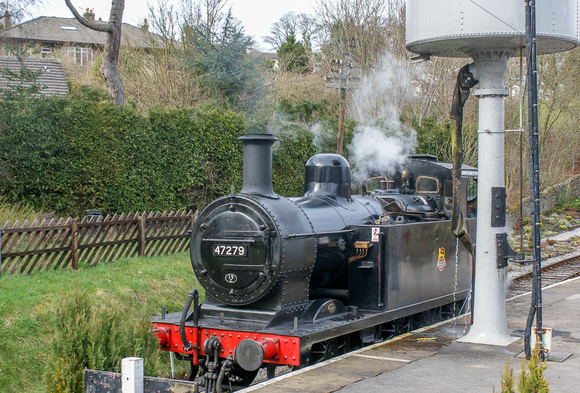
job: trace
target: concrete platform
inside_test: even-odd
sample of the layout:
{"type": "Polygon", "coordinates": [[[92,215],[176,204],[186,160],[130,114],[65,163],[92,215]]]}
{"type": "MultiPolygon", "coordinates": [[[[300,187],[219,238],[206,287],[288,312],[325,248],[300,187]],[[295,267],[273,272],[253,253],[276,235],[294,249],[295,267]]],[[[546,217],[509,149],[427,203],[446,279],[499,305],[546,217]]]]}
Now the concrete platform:
{"type": "MultiPolygon", "coordinates": [[[[343,393],[366,392],[488,392],[500,390],[500,376],[508,358],[513,368],[516,381],[520,371],[523,347],[523,334],[530,304],[530,294],[508,300],[506,304],[508,328],[513,336],[520,336],[519,340],[506,347],[489,346],[455,342],[468,331],[469,317],[462,317],[454,324],[446,322],[416,331],[392,340],[369,347],[250,387],[240,392],[278,393],[301,392],[339,392],[343,393]]],[[[553,328],[552,351],[545,373],[551,392],[580,392],[580,277],[560,284],[545,288],[543,292],[543,316],[544,326],[553,328]]]]}

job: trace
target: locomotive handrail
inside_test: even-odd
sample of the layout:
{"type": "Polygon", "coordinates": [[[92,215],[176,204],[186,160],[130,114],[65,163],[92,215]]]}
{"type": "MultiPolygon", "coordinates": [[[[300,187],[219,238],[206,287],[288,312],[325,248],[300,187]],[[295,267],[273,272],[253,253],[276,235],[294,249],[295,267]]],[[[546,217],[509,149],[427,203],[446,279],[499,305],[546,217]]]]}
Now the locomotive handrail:
{"type": "Polygon", "coordinates": [[[206,238],[202,238],[201,241],[204,242],[212,242],[233,243],[254,243],[257,241],[254,239],[232,239],[230,238],[226,239],[206,238]]]}
{"type": "Polygon", "coordinates": [[[263,265],[240,264],[223,264],[224,267],[235,270],[256,271],[260,271],[264,269],[263,265]]]}
{"type": "Polygon", "coordinates": [[[312,236],[327,235],[338,234],[349,233],[353,233],[358,231],[358,229],[354,228],[353,229],[325,232],[319,232],[296,234],[290,234],[286,235],[286,239],[294,238],[299,237],[307,237],[312,236]]]}

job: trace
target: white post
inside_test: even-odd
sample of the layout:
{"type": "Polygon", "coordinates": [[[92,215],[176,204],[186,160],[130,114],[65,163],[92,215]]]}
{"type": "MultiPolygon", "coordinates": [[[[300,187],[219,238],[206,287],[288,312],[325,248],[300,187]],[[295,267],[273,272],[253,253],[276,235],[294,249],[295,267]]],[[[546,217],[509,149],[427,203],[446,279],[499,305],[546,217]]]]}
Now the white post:
{"type": "Polygon", "coordinates": [[[144,385],[143,378],[144,374],[143,359],[141,358],[131,357],[122,359],[122,367],[121,371],[122,375],[122,393],[144,393],[144,385]]]}
{"type": "Polygon", "coordinates": [[[508,53],[491,51],[473,55],[475,60],[474,75],[479,82],[479,88],[473,94],[479,96],[478,163],[478,201],[476,243],[476,252],[473,323],[468,334],[458,341],[495,345],[507,345],[515,340],[510,337],[507,327],[505,301],[506,268],[497,266],[497,247],[496,234],[505,233],[506,227],[496,227],[492,225],[492,187],[504,187],[504,98],[508,93],[504,86],[504,81],[507,70],[508,53]]]}

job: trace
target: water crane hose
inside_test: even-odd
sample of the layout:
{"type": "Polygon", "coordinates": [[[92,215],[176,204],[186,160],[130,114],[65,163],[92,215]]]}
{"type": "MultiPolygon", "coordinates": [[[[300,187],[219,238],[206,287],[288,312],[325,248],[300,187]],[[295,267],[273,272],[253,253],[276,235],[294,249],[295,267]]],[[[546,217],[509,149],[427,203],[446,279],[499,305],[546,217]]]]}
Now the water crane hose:
{"type": "MultiPolygon", "coordinates": [[[[462,137],[463,109],[470,93],[470,89],[478,83],[470,69],[470,65],[468,64],[460,69],[457,78],[456,86],[454,90],[452,105],[450,113],[450,117],[454,120],[454,128],[452,136],[453,188],[452,223],[452,234],[461,241],[472,257],[471,298],[471,311],[473,308],[475,281],[475,248],[473,243],[467,230],[464,216],[460,206],[461,182],[463,150],[462,137]]],[[[473,323],[473,310],[471,315],[471,323],[473,323]]]]}
{"type": "Polygon", "coordinates": [[[452,151],[453,173],[453,196],[452,219],[452,231],[455,236],[460,239],[462,243],[473,257],[474,253],[474,246],[467,231],[464,216],[460,206],[461,180],[461,176],[463,151],[462,136],[463,108],[470,94],[470,89],[478,83],[470,69],[469,64],[461,68],[458,74],[456,86],[454,91],[451,111],[450,116],[454,121],[454,131],[452,134],[452,151]]]}

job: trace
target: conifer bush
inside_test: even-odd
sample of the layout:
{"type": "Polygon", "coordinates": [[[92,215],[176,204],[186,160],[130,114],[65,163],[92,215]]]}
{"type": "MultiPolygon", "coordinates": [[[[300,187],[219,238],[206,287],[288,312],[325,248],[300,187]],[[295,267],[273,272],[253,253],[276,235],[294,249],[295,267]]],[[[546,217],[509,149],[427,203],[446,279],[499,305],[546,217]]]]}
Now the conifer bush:
{"type": "Polygon", "coordinates": [[[154,374],[161,361],[157,350],[158,340],[150,331],[150,320],[143,307],[136,307],[140,302],[136,299],[134,308],[125,308],[113,303],[104,308],[97,308],[87,294],[77,291],[57,309],[55,329],[45,377],[48,392],[83,392],[83,372],[84,368],[116,372],[121,372],[121,360],[126,357],[139,357],[144,358],[145,375],[154,374]]]}
{"type": "MultiPolygon", "coordinates": [[[[521,364],[521,370],[517,384],[517,391],[515,382],[513,369],[508,358],[502,372],[500,379],[501,393],[549,393],[549,387],[548,382],[544,374],[547,366],[545,361],[541,361],[539,355],[539,347],[537,344],[532,352],[532,356],[528,362],[524,357],[521,364]]],[[[492,390],[495,392],[495,388],[492,390]]]]}

